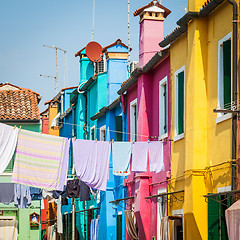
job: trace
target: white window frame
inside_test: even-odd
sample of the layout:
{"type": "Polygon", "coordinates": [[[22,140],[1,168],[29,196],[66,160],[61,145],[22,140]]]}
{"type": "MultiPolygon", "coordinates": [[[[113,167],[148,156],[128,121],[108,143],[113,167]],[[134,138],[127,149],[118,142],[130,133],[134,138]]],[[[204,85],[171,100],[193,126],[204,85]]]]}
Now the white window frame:
{"type": "Polygon", "coordinates": [[[185,66],[183,66],[175,72],[175,102],[174,100],[175,105],[174,110],[175,108],[175,115],[174,113],[175,120],[174,124],[175,130],[174,132],[175,136],[173,137],[173,141],[177,141],[184,138],[185,128],[185,66]],[[184,132],[180,134],[178,134],[178,74],[182,72],[184,72],[184,124],[183,129],[184,127],[184,132]]]}
{"type": "Polygon", "coordinates": [[[106,125],[105,125],[101,127],[100,128],[100,141],[106,141],[106,125]],[[103,131],[105,131],[105,138],[104,140],[103,131]]]}
{"type": "Polygon", "coordinates": [[[166,112],[166,120],[167,118],[166,126],[168,129],[168,93],[167,89],[168,87],[167,80],[167,76],[160,80],[159,83],[159,140],[166,138],[167,138],[168,134],[168,133],[167,129],[165,134],[164,132],[164,128],[165,114],[166,112]],[[164,91],[164,87],[166,84],[166,98],[167,104],[166,103],[166,108],[165,110],[164,101],[163,93],[164,91]]]}
{"type": "MultiPolygon", "coordinates": [[[[227,40],[231,39],[231,69],[232,69],[232,32],[228,33],[228,34],[218,41],[218,89],[217,108],[219,109],[223,108],[223,103],[224,99],[223,92],[224,91],[223,86],[223,46],[223,42],[227,41],[227,40]]],[[[222,113],[217,113],[216,123],[219,123],[226,120],[231,118],[232,116],[231,112],[226,114],[222,113]]],[[[232,81],[233,75],[232,71],[231,72],[231,93],[232,91],[232,81]]],[[[232,100],[232,93],[231,95],[231,102],[232,100]]]]}
{"type": "MultiPolygon", "coordinates": [[[[175,215],[181,215],[182,216],[182,220],[183,232],[183,240],[185,239],[184,236],[184,231],[185,233],[184,228],[184,213],[183,209],[176,209],[178,210],[173,210],[172,213],[173,217],[175,215]]],[[[175,235],[175,230],[174,232],[175,228],[174,224],[175,220],[173,220],[173,226],[172,231],[173,239],[176,240],[174,239],[175,235]]]]}
{"type": "Polygon", "coordinates": [[[95,125],[91,127],[90,130],[90,140],[95,140],[96,139],[95,126],[95,125]],[[92,129],[94,132],[94,139],[92,139],[92,129]]]}
{"type": "MultiPolygon", "coordinates": [[[[165,196],[162,196],[157,198],[161,198],[161,199],[163,202],[163,203],[160,201],[159,201],[160,199],[158,199],[157,208],[157,240],[160,240],[160,231],[161,219],[163,218],[160,218],[160,207],[162,207],[161,204],[163,204],[167,205],[165,207],[167,208],[165,209],[166,211],[165,215],[167,216],[167,210],[168,206],[166,201],[164,200],[165,196]]],[[[158,194],[165,193],[167,193],[167,189],[165,188],[161,189],[158,189],[158,194]]]]}
{"type": "MultiPolygon", "coordinates": [[[[131,140],[135,140],[135,136],[137,136],[134,134],[137,134],[137,129],[135,129],[135,122],[134,109],[135,105],[137,110],[137,98],[135,99],[131,102],[130,103],[130,134],[131,140]]],[[[137,111],[136,113],[136,122],[137,120],[137,111]]]]}

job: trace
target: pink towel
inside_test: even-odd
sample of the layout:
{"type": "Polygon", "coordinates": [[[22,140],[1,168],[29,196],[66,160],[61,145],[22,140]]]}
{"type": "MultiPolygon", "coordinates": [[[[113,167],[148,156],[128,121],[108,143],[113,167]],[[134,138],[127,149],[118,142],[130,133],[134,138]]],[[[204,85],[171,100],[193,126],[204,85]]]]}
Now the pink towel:
{"type": "Polygon", "coordinates": [[[163,143],[161,142],[149,142],[148,145],[149,153],[149,157],[150,171],[153,172],[157,173],[164,170],[163,153],[163,143]]]}
{"type": "Polygon", "coordinates": [[[107,142],[100,141],[82,140],[78,139],[73,141],[73,155],[76,173],[77,177],[82,181],[86,183],[88,186],[99,190],[106,191],[106,187],[109,173],[109,162],[111,146],[111,143],[107,142]]]}
{"type": "Polygon", "coordinates": [[[137,172],[146,172],[147,170],[147,165],[148,147],[148,142],[135,142],[132,146],[132,171],[137,172]]]}

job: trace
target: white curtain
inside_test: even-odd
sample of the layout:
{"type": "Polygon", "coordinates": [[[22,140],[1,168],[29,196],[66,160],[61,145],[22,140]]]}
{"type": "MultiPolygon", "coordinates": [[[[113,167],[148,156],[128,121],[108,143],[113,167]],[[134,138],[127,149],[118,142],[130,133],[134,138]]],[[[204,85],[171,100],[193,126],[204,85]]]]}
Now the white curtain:
{"type": "Polygon", "coordinates": [[[16,220],[12,219],[0,219],[0,240],[17,240],[18,238],[18,233],[17,226],[18,222],[16,220]]]}

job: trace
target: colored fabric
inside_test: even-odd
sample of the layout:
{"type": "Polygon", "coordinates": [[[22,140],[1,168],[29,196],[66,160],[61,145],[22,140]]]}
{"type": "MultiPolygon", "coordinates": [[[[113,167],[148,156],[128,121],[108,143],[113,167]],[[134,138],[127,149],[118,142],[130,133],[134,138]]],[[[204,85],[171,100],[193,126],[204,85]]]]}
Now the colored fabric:
{"type": "Polygon", "coordinates": [[[67,188],[65,184],[63,191],[59,191],[55,190],[52,192],[52,197],[56,199],[58,199],[61,194],[62,198],[66,198],[67,196],[67,188]]]}
{"type": "Polygon", "coordinates": [[[5,124],[0,123],[0,175],[4,172],[13,156],[16,148],[18,136],[19,129],[17,128],[14,129],[14,128],[5,124]]]}
{"type": "Polygon", "coordinates": [[[9,218],[8,220],[2,219],[0,219],[0,239],[3,240],[17,240],[18,238],[18,224],[17,220],[9,218]]]}
{"type": "Polygon", "coordinates": [[[90,229],[90,240],[98,240],[99,224],[99,220],[97,219],[93,219],[91,220],[90,229]]]}
{"type": "Polygon", "coordinates": [[[130,161],[132,150],[132,144],[129,142],[115,142],[113,143],[112,144],[112,154],[113,170],[113,174],[115,175],[122,176],[126,176],[130,174],[130,161]]]}
{"type": "Polygon", "coordinates": [[[6,204],[8,205],[12,202],[14,201],[14,184],[12,183],[0,183],[0,203],[6,204]]]}
{"type": "Polygon", "coordinates": [[[59,233],[63,233],[63,228],[62,213],[62,209],[61,211],[62,203],[61,205],[62,200],[62,196],[60,195],[57,201],[57,232],[59,233]]]}
{"type": "Polygon", "coordinates": [[[163,143],[161,142],[155,141],[157,142],[150,142],[148,143],[149,155],[149,159],[150,171],[153,172],[157,173],[164,170],[163,152],[163,143]]]}
{"type": "Polygon", "coordinates": [[[109,173],[109,162],[111,146],[110,142],[99,141],[83,140],[77,139],[71,143],[73,143],[73,155],[75,166],[76,174],[79,179],[87,184],[88,186],[99,190],[106,191],[107,180],[109,173]]]}
{"type": "Polygon", "coordinates": [[[225,215],[227,227],[228,235],[229,240],[233,240],[240,239],[240,199],[233,204],[225,211],[225,215]]]}
{"type": "Polygon", "coordinates": [[[41,200],[42,198],[42,190],[40,188],[30,187],[30,192],[32,201],[33,200],[41,200]]]}
{"type": "Polygon", "coordinates": [[[135,142],[132,146],[132,171],[135,172],[146,172],[147,170],[147,165],[148,147],[148,142],[135,142]]]}
{"type": "Polygon", "coordinates": [[[80,201],[89,201],[90,199],[90,189],[88,185],[81,181],[80,182],[80,201]]]}
{"type": "Polygon", "coordinates": [[[50,135],[21,130],[19,134],[14,166],[12,178],[12,182],[49,190],[63,190],[64,184],[66,179],[69,153],[69,141],[68,139],[50,135]]]}
{"type": "Polygon", "coordinates": [[[17,208],[22,209],[29,207],[31,204],[31,200],[30,187],[28,186],[23,185],[19,184],[14,184],[14,204],[17,208]]]}
{"type": "Polygon", "coordinates": [[[137,226],[136,219],[134,212],[130,210],[125,210],[125,214],[126,228],[129,236],[132,240],[136,240],[140,239],[138,237],[138,230],[137,226]]]}
{"type": "Polygon", "coordinates": [[[67,190],[67,195],[69,198],[73,198],[73,197],[77,198],[79,197],[80,187],[79,183],[79,179],[72,179],[74,180],[69,180],[67,181],[67,185],[66,192],[67,190]]]}

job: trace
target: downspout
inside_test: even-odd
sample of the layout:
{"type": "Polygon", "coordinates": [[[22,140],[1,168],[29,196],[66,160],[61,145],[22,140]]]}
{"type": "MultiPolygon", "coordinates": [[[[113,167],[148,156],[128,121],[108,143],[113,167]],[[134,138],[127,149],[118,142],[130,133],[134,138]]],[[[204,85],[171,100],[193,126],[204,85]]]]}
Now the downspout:
{"type": "Polygon", "coordinates": [[[87,128],[86,130],[87,122],[87,95],[85,91],[83,94],[83,95],[85,99],[85,122],[83,126],[83,129],[85,133],[85,141],[87,138],[87,128]]]}
{"type": "MultiPolygon", "coordinates": [[[[232,69],[233,73],[232,94],[232,101],[234,105],[237,101],[237,94],[238,96],[237,89],[237,62],[238,34],[238,26],[237,22],[238,18],[238,8],[237,3],[233,0],[228,0],[229,3],[232,4],[233,8],[233,46],[232,53],[233,64],[232,69]]],[[[232,190],[236,190],[236,169],[237,149],[237,113],[231,113],[233,114],[232,119],[232,181],[231,186],[232,190]]]]}

